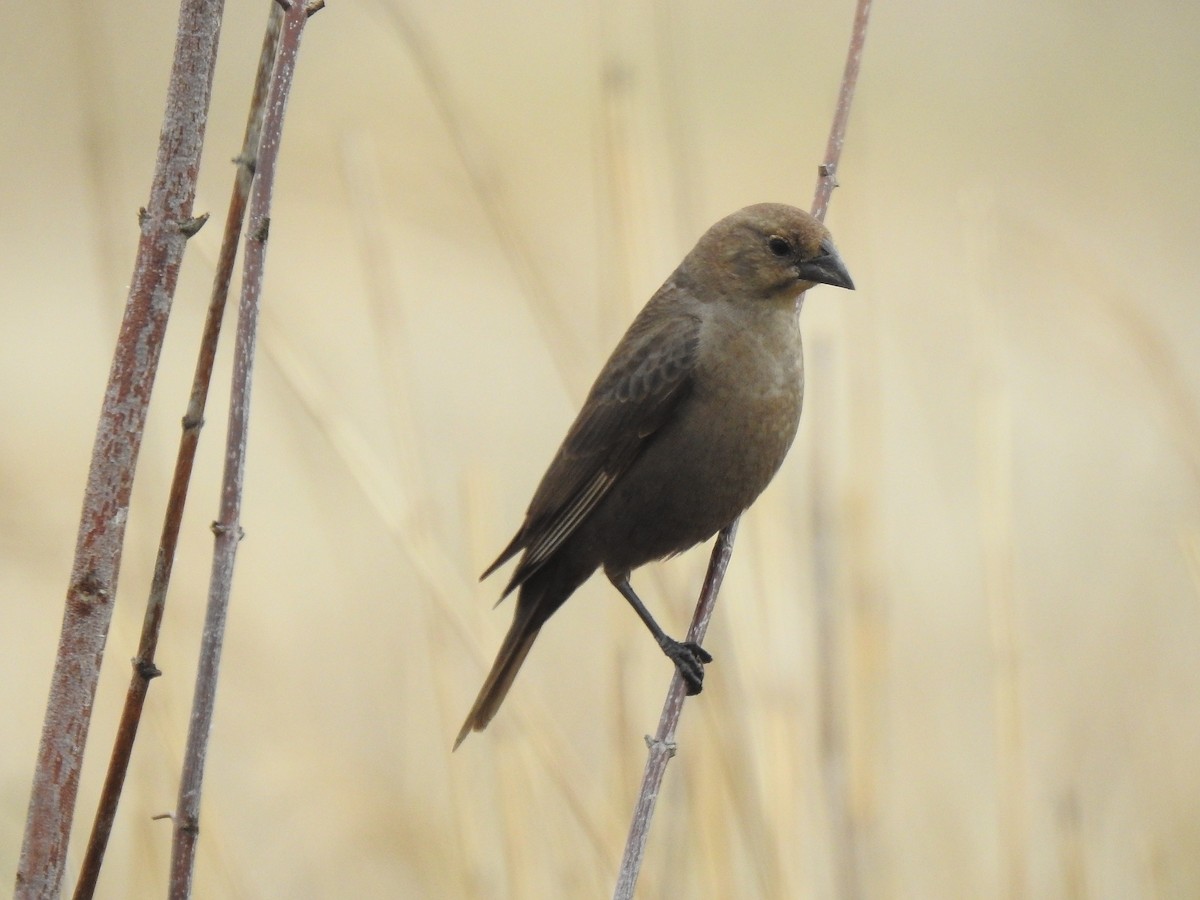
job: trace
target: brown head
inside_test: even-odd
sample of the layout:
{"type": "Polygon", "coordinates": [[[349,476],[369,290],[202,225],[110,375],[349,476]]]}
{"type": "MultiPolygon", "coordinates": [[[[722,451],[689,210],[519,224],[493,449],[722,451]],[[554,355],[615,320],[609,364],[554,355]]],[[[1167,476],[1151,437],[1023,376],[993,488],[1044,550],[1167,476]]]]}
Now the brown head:
{"type": "Polygon", "coordinates": [[[704,286],[692,292],[701,300],[790,301],[818,283],[854,290],[854,286],[825,226],[806,212],[784,204],[762,203],[744,208],[719,221],[704,234],[680,266],[674,280],[681,286],[704,286]]]}

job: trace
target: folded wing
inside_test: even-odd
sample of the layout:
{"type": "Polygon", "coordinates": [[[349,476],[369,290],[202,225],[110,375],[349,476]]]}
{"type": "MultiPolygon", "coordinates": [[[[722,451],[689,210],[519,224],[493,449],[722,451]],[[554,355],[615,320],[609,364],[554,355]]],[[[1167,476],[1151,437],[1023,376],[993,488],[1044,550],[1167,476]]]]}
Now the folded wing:
{"type": "Polygon", "coordinates": [[[653,300],[631,326],[602,371],[564,441],[536,491],[520,531],[482,577],[486,577],[520,550],[525,552],[505,590],[504,597],[545,564],[620,478],[677,408],[690,389],[699,341],[700,321],[695,316],[656,316],[657,305],[653,300]]]}

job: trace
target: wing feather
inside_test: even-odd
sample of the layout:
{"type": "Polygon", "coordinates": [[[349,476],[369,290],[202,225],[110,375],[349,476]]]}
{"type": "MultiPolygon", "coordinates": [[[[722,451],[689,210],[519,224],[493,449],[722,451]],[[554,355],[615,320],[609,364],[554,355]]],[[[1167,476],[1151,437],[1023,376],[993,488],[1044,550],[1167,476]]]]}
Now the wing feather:
{"type": "Polygon", "coordinates": [[[658,303],[673,286],[668,284],[636,319],[607,362],[534,495],[520,530],[483,577],[488,575],[519,551],[525,552],[505,590],[504,597],[547,562],[614,485],[671,415],[690,388],[699,342],[700,320],[692,315],[664,316],[658,303]]]}

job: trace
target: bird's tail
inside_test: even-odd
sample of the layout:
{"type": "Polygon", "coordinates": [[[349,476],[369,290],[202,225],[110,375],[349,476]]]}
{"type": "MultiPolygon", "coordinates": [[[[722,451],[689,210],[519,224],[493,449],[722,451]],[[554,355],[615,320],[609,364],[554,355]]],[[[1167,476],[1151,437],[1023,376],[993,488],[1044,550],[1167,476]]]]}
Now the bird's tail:
{"type": "Polygon", "coordinates": [[[541,628],[549,618],[596,568],[596,563],[578,555],[565,555],[556,559],[553,564],[538,569],[520,584],[514,620],[502,644],[492,668],[454,743],[455,750],[471,732],[483,730],[493,718],[503,701],[541,628]]]}
{"type": "Polygon", "coordinates": [[[534,610],[518,608],[514,620],[497,655],[496,659],[455,741],[453,749],[457,749],[470,732],[483,730],[493,718],[507,694],[537,635],[544,619],[529,614],[534,610]]]}

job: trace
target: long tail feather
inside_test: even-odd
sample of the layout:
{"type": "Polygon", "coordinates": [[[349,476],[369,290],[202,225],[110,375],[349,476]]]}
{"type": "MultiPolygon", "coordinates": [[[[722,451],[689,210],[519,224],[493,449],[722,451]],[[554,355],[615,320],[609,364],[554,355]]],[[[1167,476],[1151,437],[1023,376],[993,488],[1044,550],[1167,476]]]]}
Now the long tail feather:
{"type": "Polygon", "coordinates": [[[457,749],[470,732],[483,730],[493,718],[506,696],[540,629],[532,617],[518,614],[506,636],[491,670],[455,741],[453,749],[457,749]]]}
{"type": "Polygon", "coordinates": [[[514,580],[504,593],[520,585],[513,622],[501,646],[494,663],[454,743],[455,750],[471,732],[483,730],[493,718],[503,701],[541,628],[549,618],[596,568],[596,563],[588,558],[569,554],[559,554],[552,562],[514,580]]]}

